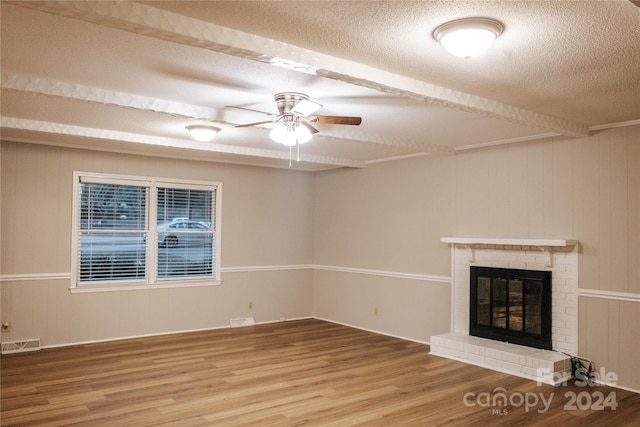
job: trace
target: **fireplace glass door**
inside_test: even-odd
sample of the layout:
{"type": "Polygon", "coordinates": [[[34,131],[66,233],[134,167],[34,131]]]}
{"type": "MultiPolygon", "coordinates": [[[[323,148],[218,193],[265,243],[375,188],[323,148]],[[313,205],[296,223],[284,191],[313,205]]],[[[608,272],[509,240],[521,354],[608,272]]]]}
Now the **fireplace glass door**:
{"type": "Polygon", "coordinates": [[[470,331],[471,335],[540,348],[551,349],[551,273],[547,271],[537,271],[480,267],[471,267],[470,331]]]}

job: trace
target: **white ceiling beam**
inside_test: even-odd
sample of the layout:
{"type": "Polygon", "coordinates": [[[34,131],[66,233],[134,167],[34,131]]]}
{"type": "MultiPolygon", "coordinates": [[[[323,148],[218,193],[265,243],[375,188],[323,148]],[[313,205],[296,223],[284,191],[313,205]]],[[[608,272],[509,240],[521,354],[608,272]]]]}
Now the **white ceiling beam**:
{"type": "Polygon", "coordinates": [[[588,136],[590,132],[586,125],[580,124],[439,86],[347,60],[315,52],[288,44],[235,30],[134,2],[57,2],[53,1],[21,2],[6,1],[17,5],[81,20],[146,36],[268,63],[274,59],[280,59],[306,65],[318,75],[400,96],[419,100],[524,125],[545,129],[572,137],[588,136]]]}
{"type": "MultiPolygon", "coordinates": [[[[163,137],[158,137],[125,132],[79,126],[2,116],[0,120],[0,128],[37,132],[114,141],[164,147],[180,148],[218,153],[268,158],[288,161],[290,157],[289,151],[272,150],[238,146],[234,146],[216,143],[203,143],[195,141],[189,141],[163,137]]],[[[323,156],[300,153],[300,162],[340,167],[365,168],[367,163],[361,161],[329,156],[323,156]]],[[[47,144],[46,140],[40,142],[47,144]]]]}
{"type": "MultiPolygon", "coordinates": [[[[27,93],[110,106],[139,110],[204,121],[218,125],[231,127],[237,125],[217,118],[217,109],[209,108],[135,94],[100,88],[46,78],[7,72],[3,72],[0,76],[0,87],[7,91],[27,93]]],[[[364,134],[355,128],[345,138],[360,143],[378,144],[410,149],[436,154],[449,154],[454,153],[452,149],[443,145],[424,143],[425,142],[400,140],[396,138],[382,137],[372,134],[364,134]]]]}
{"type": "Polygon", "coordinates": [[[215,120],[217,110],[209,108],[124,92],[117,91],[40,77],[14,73],[2,72],[0,79],[0,87],[4,90],[49,96],[100,104],[146,111],[199,120],[204,120],[221,124],[230,124],[223,121],[215,120]]]}

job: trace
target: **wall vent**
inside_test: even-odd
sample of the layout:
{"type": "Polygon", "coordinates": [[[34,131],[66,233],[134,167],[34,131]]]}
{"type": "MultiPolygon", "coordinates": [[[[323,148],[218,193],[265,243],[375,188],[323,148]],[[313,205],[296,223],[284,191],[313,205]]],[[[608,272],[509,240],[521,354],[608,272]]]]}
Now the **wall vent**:
{"type": "Polygon", "coordinates": [[[39,338],[35,339],[31,339],[22,341],[6,342],[1,343],[1,353],[6,354],[40,350],[40,339],[39,338]]]}
{"type": "Polygon", "coordinates": [[[253,317],[249,317],[245,318],[242,318],[230,319],[230,325],[232,328],[239,327],[250,326],[255,325],[255,322],[253,317]]]}

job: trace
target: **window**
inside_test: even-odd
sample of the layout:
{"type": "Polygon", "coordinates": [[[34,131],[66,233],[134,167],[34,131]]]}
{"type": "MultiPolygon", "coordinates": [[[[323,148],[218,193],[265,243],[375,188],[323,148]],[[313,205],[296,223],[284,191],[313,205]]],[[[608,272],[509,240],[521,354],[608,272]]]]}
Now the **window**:
{"type": "Polygon", "coordinates": [[[74,211],[72,251],[72,290],[86,290],[140,287],[162,287],[198,283],[210,283],[219,281],[219,217],[221,184],[189,181],[178,181],[155,178],[103,175],[75,172],[74,177],[74,211]]]}

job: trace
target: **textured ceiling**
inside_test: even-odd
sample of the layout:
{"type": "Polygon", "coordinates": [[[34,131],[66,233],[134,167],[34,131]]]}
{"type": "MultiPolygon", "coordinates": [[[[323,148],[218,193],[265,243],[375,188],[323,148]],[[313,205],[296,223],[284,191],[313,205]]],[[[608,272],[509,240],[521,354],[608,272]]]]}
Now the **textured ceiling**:
{"type": "Polygon", "coordinates": [[[627,0],[607,1],[281,1],[22,2],[1,2],[2,136],[16,140],[280,167],[288,167],[289,151],[268,140],[269,125],[236,129],[232,125],[264,120],[266,116],[223,107],[231,104],[275,113],[274,93],[285,91],[304,92],[324,106],[317,114],[362,116],[361,126],[317,125],[320,132],[301,149],[301,161],[292,167],[309,170],[346,166],[363,167],[370,163],[419,155],[449,153],[462,148],[519,141],[560,134],[578,138],[604,126],[640,123],[640,9],[627,0]],[[467,16],[487,16],[504,22],[505,31],[484,56],[467,60],[451,56],[430,36],[433,29],[443,22],[467,16]],[[206,121],[224,129],[212,144],[194,143],[185,132],[184,126],[206,121]],[[316,75],[270,65],[275,57],[316,68],[316,75]]]}

